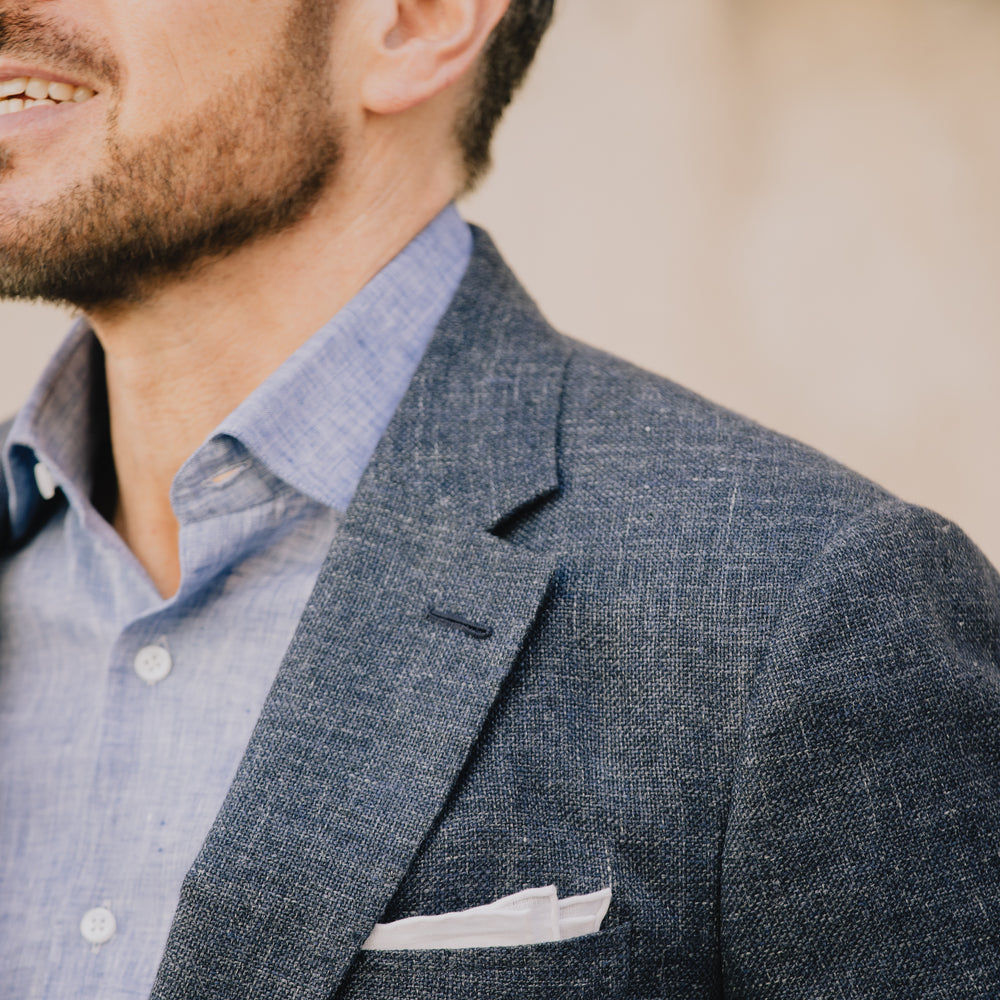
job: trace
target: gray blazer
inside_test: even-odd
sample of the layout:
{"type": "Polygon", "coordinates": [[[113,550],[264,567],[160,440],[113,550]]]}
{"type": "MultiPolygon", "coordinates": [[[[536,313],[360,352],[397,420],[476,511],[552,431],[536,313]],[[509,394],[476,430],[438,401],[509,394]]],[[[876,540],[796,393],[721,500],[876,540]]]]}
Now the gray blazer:
{"type": "Polygon", "coordinates": [[[158,1000],[358,1000],[766,997],[1000,997],[1000,580],[960,531],[932,514],[905,505],[828,460],[665,381],[554,334],[481,233],[472,264],[357,492],[283,663],[228,797],[186,881],[153,995],[158,1000]],[[600,934],[552,944],[466,951],[358,952],[375,921],[459,910],[550,882],[566,895],[613,887],[611,910],[600,934]]]}

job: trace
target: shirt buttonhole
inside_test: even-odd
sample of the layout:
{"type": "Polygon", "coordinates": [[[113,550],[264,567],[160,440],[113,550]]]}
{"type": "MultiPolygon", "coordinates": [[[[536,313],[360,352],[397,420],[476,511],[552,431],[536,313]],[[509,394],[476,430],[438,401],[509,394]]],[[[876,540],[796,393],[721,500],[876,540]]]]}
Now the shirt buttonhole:
{"type": "Polygon", "coordinates": [[[226,468],[210,478],[207,483],[213,487],[220,488],[226,486],[252,465],[250,461],[245,461],[237,465],[226,468]]]}

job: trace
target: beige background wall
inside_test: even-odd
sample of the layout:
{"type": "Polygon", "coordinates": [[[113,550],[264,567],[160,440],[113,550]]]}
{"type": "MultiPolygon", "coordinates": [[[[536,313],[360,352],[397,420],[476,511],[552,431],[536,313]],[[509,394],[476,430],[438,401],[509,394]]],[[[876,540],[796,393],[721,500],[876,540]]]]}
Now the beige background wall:
{"type": "MultiPolygon", "coordinates": [[[[558,19],[530,82],[499,137],[496,173],[465,206],[467,216],[486,225],[558,327],[615,351],[829,452],[910,499],[937,508],[960,523],[997,563],[1000,558],[1000,467],[996,450],[1000,421],[1000,7],[994,0],[562,0],[558,19]]],[[[0,410],[16,407],[66,322],[64,315],[38,307],[0,304],[6,366],[0,371],[0,410]]]]}

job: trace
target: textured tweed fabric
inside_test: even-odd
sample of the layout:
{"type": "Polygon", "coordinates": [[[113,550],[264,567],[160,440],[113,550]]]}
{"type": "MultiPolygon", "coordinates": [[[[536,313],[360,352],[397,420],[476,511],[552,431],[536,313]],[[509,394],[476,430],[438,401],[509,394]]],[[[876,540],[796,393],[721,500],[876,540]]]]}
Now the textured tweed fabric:
{"type": "Polygon", "coordinates": [[[222,811],[187,878],[153,996],[158,1000],[485,998],[960,998],[1000,996],[1000,580],[960,531],[933,514],[908,507],[830,461],[662,380],[551,333],[481,234],[468,274],[356,492],[222,811]],[[613,886],[612,905],[600,935],[546,945],[465,952],[358,953],[375,922],[459,910],[550,882],[565,896],[613,886]],[[478,631],[447,626],[448,615],[477,625],[478,631]]]}

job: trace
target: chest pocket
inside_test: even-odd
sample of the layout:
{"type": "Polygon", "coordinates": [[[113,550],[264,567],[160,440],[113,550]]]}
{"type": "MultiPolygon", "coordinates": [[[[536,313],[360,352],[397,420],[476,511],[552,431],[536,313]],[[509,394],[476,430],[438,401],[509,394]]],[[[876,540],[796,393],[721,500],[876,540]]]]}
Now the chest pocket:
{"type": "Polygon", "coordinates": [[[335,1000],[622,1000],[627,994],[629,973],[628,924],[598,933],[565,941],[525,946],[450,950],[362,951],[335,1000]]]}

